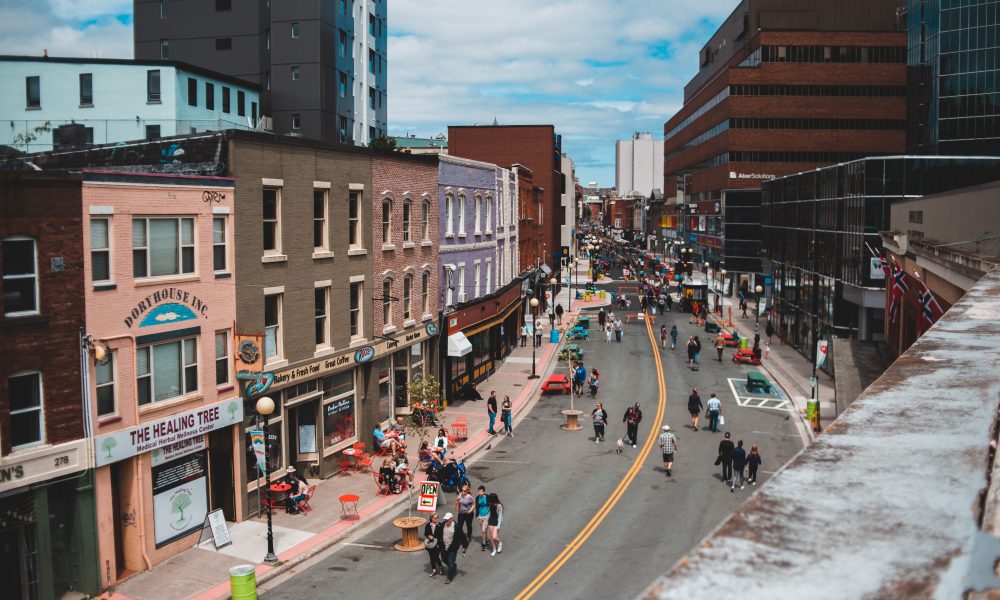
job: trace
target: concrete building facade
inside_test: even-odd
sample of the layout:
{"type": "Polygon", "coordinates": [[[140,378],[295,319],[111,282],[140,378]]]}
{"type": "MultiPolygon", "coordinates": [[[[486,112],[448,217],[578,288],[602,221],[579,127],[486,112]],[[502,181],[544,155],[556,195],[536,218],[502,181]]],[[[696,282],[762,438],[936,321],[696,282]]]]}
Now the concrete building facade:
{"type": "Polygon", "coordinates": [[[0,95],[0,119],[10,127],[0,137],[0,142],[24,152],[50,151],[55,146],[78,147],[217,130],[258,128],[260,113],[260,88],[257,84],[174,61],[0,56],[0,79],[8,89],[20,92],[0,95]]]}
{"type": "Polygon", "coordinates": [[[645,132],[635,132],[631,140],[616,140],[616,188],[621,193],[636,193],[647,197],[651,194],[653,189],[663,189],[664,147],[664,140],[654,140],[651,133],[645,132]]]}

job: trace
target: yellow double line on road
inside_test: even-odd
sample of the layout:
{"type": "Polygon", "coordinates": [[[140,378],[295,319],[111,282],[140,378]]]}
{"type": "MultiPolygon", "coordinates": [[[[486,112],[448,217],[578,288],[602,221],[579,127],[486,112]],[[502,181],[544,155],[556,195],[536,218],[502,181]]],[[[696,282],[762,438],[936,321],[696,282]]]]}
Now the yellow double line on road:
{"type": "Polygon", "coordinates": [[[659,349],[656,345],[650,321],[645,320],[646,327],[655,362],[659,393],[657,409],[651,431],[635,460],[621,481],[600,509],[581,531],[549,565],[527,586],[516,596],[514,600],[526,600],[533,597],[550,578],[564,565],[587,540],[608,515],[627,490],[633,480],[641,469],[645,460],[652,448],[664,417],[666,401],[666,389],[659,349]]]}

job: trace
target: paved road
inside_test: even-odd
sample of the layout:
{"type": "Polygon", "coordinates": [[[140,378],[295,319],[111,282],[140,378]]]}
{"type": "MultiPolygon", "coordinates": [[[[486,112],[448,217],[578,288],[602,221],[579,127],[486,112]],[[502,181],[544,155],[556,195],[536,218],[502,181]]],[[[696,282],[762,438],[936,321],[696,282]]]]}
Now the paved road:
{"type": "MultiPolygon", "coordinates": [[[[429,578],[425,552],[404,555],[391,549],[399,533],[388,521],[338,546],[267,586],[266,599],[339,598],[415,597],[432,598],[471,597],[482,599],[514,598],[530,585],[584,528],[601,509],[625,477],[643,447],[616,454],[611,440],[625,432],[621,421],[626,405],[639,400],[644,410],[640,444],[649,437],[657,418],[658,382],[645,325],[632,322],[620,344],[596,340],[585,345],[587,366],[597,366],[602,372],[601,397],[611,417],[607,444],[595,444],[588,419],[584,431],[571,433],[558,429],[567,397],[544,397],[516,429],[514,438],[500,439],[468,469],[474,486],[482,483],[505,503],[504,552],[494,558],[472,545],[467,557],[460,557],[457,582],[445,587],[442,577],[429,578]]],[[[661,352],[666,385],[665,419],[680,436],[673,478],[666,478],[658,449],[653,447],[619,501],[565,563],[534,591],[537,598],[634,597],[714,528],[752,492],[752,487],[732,494],[722,482],[713,464],[721,435],[687,429],[686,399],[692,385],[698,387],[706,400],[711,390],[723,397],[728,429],[737,437],[760,444],[764,460],[762,480],[799,450],[802,442],[786,412],[767,409],[737,407],[725,378],[745,376],[745,368],[709,360],[706,351],[700,372],[688,371],[681,347],[661,352]]],[[[658,319],[655,324],[676,322],[684,339],[695,332],[685,316],[674,313],[658,319]]],[[[450,510],[455,496],[449,493],[443,501],[450,510]]],[[[577,405],[589,413],[590,399],[577,405]]]]}

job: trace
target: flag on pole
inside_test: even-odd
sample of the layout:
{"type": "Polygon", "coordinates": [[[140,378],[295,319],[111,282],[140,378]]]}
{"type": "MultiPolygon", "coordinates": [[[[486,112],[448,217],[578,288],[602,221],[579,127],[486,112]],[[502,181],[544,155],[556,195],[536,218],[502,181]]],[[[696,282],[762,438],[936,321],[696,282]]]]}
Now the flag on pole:
{"type": "Polygon", "coordinates": [[[944,312],[942,308],[930,290],[922,280],[918,279],[922,287],[922,291],[919,296],[922,308],[922,318],[925,322],[929,328],[944,312]]]}
{"type": "Polygon", "coordinates": [[[890,322],[895,322],[898,316],[900,304],[904,295],[908,291],[909,287],[905,279],[905,272],[897,265],[893,263],[888,268],[892,274],[891,303],[889,313],[890,322]]]}

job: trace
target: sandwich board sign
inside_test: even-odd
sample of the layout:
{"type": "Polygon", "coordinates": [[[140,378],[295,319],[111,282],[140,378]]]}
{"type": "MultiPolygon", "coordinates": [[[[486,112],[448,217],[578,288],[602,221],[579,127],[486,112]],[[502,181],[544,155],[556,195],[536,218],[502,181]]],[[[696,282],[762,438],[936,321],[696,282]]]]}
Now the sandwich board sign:
{"type": "Polygon", "coordinates": [[[438,499],[439,482],[424,481],[419,484],[419,493],[417,503],[417,512],[423,512],[432,513],[436,512],[438,499]]]}

